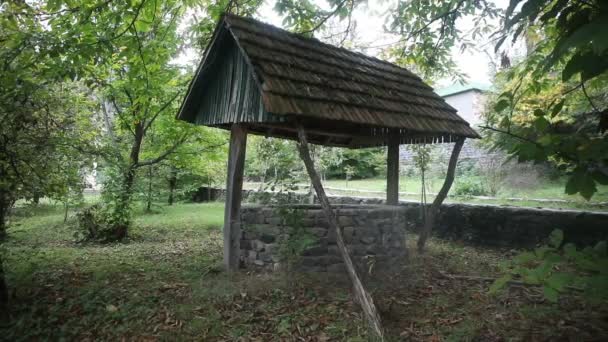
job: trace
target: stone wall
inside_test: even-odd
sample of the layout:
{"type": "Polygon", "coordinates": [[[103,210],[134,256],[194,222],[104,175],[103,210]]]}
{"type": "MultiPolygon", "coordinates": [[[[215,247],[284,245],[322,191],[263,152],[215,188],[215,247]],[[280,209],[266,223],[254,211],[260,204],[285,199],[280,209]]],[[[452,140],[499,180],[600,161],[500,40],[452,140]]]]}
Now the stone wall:
{"type": "MultiPolygon", "coordinates": [[[[374,269],[385,269],[399,264],[406,255],[405,240],[405,211],[403,207],[359,205],[337,205],[335,211],[339,223],[342,228],[345,242],[355,263],[363,269],[367,269],[373,264],[374,269]]],[[[247,205],[241,209],[241,262],[246,267],[259,267],[269,269],[278,269],[286,265],[287,255],[284,248],[291,229],[284,223],[288,219],[278,207],[247,205]]],[[[340,272],[345,269],[336,242],[335,230],[329,228],[324,213],[319,205],[291,205],[288,207],[297,209],[298,221],[310,234],[313,242],[293,263],[293,267],[299,270],[321,272],[340,272]]]]}
{"type": "MultiPolygon", "coordinates": [[[[554,228],[563,230],[566,242],[572,242],[580,246],[592,245],[599,241],[608,240],[608,212],[595,212],[572,210],[546,209],[474,204],[449,203],[442,205],[434,232],[435,236],[466,242],[477,245],[506,247],[511,248],[529,248],[543,242],[554,228]]],[[[406,229],[415,232],[420,225],[420,204],[416,202],[402,201],[400,203],[404,210],[407,224],[406,229]]],[[[384,203],[383,199],[378,198],[335,196],[329,196],[330,202],[339,205],[380,205],[384,203]]],[[[307,203],[309,197],[305,194],[291,194],[288,199],[288,203],[307,203]]],[[[252,191],[244,191],[244,201],[251,197],[252,191]]]]}
{"type": "MultiPolygon", "coordinates": [[[[599,241],[608,240],[608,212],[591,212],[572,210],[546,209],[474,204],[450,203],[441,206],[434,230],[434,235],[447,239],[462,241],[477,245],[514,248],[530,248],[544,242],[553,229],[560,229],[564,231],[565,242],[572,242],[580,246],[593,245],[599,241]]],[[[407,229],[416,232],[421,225],[421,214],[420,203],[414,202],[401,201],[400,205],[405,208],[407,220],[407,229]]],[[[384,200],[376,198],[340,197],[331,197],[330,202],[341,204],[355,203],[360,204],[382,204],[384,200]]]]}

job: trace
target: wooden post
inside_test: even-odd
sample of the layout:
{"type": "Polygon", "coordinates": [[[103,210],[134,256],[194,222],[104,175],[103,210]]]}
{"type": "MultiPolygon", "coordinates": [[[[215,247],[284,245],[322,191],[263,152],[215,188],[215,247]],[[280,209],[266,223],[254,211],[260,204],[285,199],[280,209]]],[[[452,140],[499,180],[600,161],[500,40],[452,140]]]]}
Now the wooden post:
{"type": "Polygon", "coordinates": [[[397,205],[399,198],[399,147],[400,139],[398,130],[393,129],[389,133],[389,137],[387,153],[387,180],[386,203],[389,205],[397,205]]]}
{"type": "Polygon", "coordinates": [[[240,211],[242,196],[242,189],[247,136],[247,128],[241,124],[232,124],[231,131],[229,149],[226,189],[226,196],[224,222],[223,234],[224,240],[224,266],[229,271],[234,271],[238,269],[239,261],[240,237],[240,211]]]}
{"type": "Polygon", "coordinates": [[[424,225],[418,240],[417,245],[419,252],[424,252],[425,245],[426,241],[430,235],[437,214],[442,203],[447,196],[455,177],[455,171],[459,155],[464,143],[465,139],[463,136],[457,140],[451,154],[445,179],[442,187],[429,208],[425,208],[426,212],[424,225]]]}
{"type": "Polygon", "coordinates": [[[381,340],[383,340],[383,332],[379,315],[372,298],[363,285],[357,273],[352,260],[345,245],[341,229],[339,227],[337,220],[326,195],[319,176],[314,167],[313,161],[310,155],[306,134],[303,127],[299,124],[298,129],[299,142],[298,147],[300,156],[304,163],[318,198],[327,218],[330,228],[334,229],[336,233],[336,239],[337,245],[352,283],[355,295],[362,308],[365,315],[371,327],[381,340]]]}

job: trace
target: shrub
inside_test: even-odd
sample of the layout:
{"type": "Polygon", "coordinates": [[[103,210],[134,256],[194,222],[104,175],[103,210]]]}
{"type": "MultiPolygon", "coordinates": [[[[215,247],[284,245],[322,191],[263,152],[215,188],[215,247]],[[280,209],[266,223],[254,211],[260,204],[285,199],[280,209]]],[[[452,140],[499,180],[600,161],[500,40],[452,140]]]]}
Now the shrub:
{"type": "Polygon", "coordinates": [[[302,210],[285,206],[279,206],[276,209],[283,222],[283,228],[282,237],[279,241],[279,257],[285,271],[290,272],[294,265],[298,263],[304,251],[313,246],[317,243],[317,239],[312,234],[303,224],[303,214],[302,210]]]}
{"type": "Polygon", "coordinates": [[[470,179],[466,178],[456,183],[454,190],[454,195],[463,196],[487,196],[488,192],[486,188],[480,182],[470,179]]]}
{"type": "Polygon", "coordinates": [[[108,217],[107,210],[100,204],[96,204],[83,209],[76,214],[77,222],[76,231],[74,235],[75,239],[80,242],[88,241],[105,242],[117,241],[125,237],[128,228],[128,224],[122,224],[110,222],[107,218],[108,217]]]}
{"type": "Polygon", "coordinates": [[[537,248],[533,251],[526,251],[516,256],[505,265],[505,274],[496,280],[490,288],[490,293],[497,293],[507,286],[510,280],[520,281],[526,284],[541,286],[545,298],[551,302],[557,302],[561,293],[574,292],[590,301],[600,303],[608,298],[608,250],[606,241],[600,241],[593,247],[578,248],[572,243],[564,243],[564,233],[560,230],[553,230],[548,239],[548,243],[537,248]]]}

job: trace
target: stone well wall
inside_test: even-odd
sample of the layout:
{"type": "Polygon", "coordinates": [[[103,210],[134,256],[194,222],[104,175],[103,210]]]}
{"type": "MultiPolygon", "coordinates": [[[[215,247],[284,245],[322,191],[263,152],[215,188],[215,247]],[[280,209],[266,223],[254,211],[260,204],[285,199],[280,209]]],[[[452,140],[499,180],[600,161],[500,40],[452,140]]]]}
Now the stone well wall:
{"type": "MultiPolygon", "coordinates": [[[[506,247],[507,248],[532,248],[545,240],[553,229],[563,229],[565,241],[574,243],[580,246],[586,246],[593,245],[599,241],[608,240],[608,212],[596,212],[572,210],[546,209],[476,204],[447,203],[442,205],[434,229],[433,234],[440,237],[462,241],[477,245],[506,247]]],[[[416,232],[421,225],[420,214],[420,203],[415,202],[401,201],[400,205],[407,219],[402,224],[407,230],[416,232]]],[[[357,205],[378,206],[383,204],[384,200],[380,198],[345,196],[329,196],[330,202],[335,205],[357,205]]],[[[307,194],[291,194],[283,200],[289,203],[305,203],[310,200],[307,194]]],[[[244,201],[257,201],[254,191],[243,191],[244,201]]]]}
{"type": "MultiPolygon", "coordinates": [[[[405,238],[405,211],[403,207],[387,206],[353,205],[337,205],[335,211],[340,225],[343,229],[343,236],[354,262],[359,266],[367,269],[372,263],[375,270],[397,265],[406,257],[405,238]]],[[[246,267],[257,267],[269,269],[278,269],[286,265],[286,254],[282,248],[286,243],[290,229],[285,223],[287,216],[281,213],[278,207],[246,205],[241,208],[241,229],[240,252],[242,264],[246,267]]],[[[306,249],[294,264],[295,268],[302,271],[329,272],[339,272],[345,269],[336,242],[336,236],[334,230],[330,229],[320,205],[290,205],[298,211],[298,222],[308,231],[314,243],[306,249]]]]}

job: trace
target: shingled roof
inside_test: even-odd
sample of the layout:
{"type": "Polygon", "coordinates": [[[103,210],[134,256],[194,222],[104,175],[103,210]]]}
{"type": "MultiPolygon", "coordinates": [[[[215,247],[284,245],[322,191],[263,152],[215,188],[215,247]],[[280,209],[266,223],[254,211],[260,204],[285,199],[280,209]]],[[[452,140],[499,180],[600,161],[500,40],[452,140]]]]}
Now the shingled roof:
{"type": "Polygon", "coordinates": [[[479,138],[478,134],[450,106],[416,75],[406,69],[378,59],[323,43],[315,39],[301,36],[249,18],[225,15],[218,25],[212,41],[192,83],[178,115],[179,119],[225,128],[236,122],[247,122],[254,133],[295,139],[292,121],[304,122],[311,135],[311,142],[340,146],[359,147],[385,144],[390,130],[399,132],[402,143],[437,142],[452,142],[457,137],[479,138]],[[250,83],[245,75],[234,75],[244,70],[234,67],[222,75],[220,64],[227,59],[237,61],[242,59],[251,75],[250,83]],[[237,86],[224,83],[213,86],[225,91],[214,91],[206,84],[219,77],[230,78],[245,85],[237,86]],[[226,106],[208,105],[228,92],[231,98],[226,106]],[[240,57],[221,52],[232,46],[240,57]],[[235,99],[233,93],[235,89],[248,93],[235,99]],[[229,114],[220,112],[234,111],[236,106],[243,113],[229,114]],[[254,98],[259,95],[261,99],[259,105],[254,98]]]}

